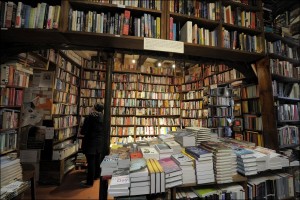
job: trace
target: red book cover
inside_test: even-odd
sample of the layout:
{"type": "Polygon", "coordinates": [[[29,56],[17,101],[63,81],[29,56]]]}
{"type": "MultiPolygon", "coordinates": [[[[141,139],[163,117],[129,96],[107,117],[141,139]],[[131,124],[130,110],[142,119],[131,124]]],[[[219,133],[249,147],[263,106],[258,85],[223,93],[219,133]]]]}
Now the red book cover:
{"type": "Polygon", "coordinates": [[[134,152],[130,153],[130,159],[133,160],[131,159],[143,158],[143,156],[141,152],[134,152]]]}
{"type": "Polygon", "coordinates": [[[125,10],[124,13],[124,18],[123,31],[123,35],[128,35],[129,33],[129,24],[130,16],[130,12],[129,10],[125,10]]]}
{"type": "Polygon", "coordinates": [[[256,13],[255,12],[251,12],[251,21],[250,19],[251,23],[251,28],[255,29],[256,27],[256,13]]]}
{"type": "Polygon", "coordinates": [[[170,17],[170,22],[169,20],[170,26],[170,32],[169,39],[172,40],[173,40],[173,17],[170,17]]]}
{"type": "Polygon", "coordinates": [[[14,83],[14,75],[15,71],[14,67],[10,66],[9,69],[8,84],[8,85],[12,86],[14,83]]]}

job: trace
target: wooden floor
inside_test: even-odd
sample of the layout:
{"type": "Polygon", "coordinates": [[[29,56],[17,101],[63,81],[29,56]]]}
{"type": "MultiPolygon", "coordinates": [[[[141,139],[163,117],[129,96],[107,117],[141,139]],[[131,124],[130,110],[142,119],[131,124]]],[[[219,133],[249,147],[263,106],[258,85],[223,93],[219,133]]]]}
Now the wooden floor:
{"type": "MultiPolygon", "coordinates": [[[[54,200],[67,199],[99,199],[99,180],[96,180],[92,188],[83,188],[80,186],[80,182],[84,180],[85,180],[86,175],[84,170],[74,170],[65,176],[65,177],[61,185],[57,186],[48,186],[36,184],[36,199],[39,200],[39,199],[44,200],[50,200],[56,199],[54,200]]],[[[25,194],[24,199],[31,199],[30,193],[29,189],[25,194]]]]}

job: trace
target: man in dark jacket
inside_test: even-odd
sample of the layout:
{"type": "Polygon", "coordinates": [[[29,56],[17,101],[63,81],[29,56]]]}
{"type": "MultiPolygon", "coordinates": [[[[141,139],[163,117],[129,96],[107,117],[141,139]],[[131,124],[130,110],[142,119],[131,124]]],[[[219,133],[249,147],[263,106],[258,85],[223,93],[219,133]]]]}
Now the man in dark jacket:
{"type": "Polygon", "coordinates": [[[88,171],[87,176],[86,183],[81,186],[89,187],[93,186],[94,179],[95,180],[100,177],[100,154],[102,153],[103,147],[103,137],[104,133],[103,118],[103,111],[104,107],[103,104],[98,104],[94,105],[93,111],[85,118],[82,129],[81,130],[81,134],[85,136],[84,137],[82,143],[82,150],[86,157],[88,165],[88,171]]]}

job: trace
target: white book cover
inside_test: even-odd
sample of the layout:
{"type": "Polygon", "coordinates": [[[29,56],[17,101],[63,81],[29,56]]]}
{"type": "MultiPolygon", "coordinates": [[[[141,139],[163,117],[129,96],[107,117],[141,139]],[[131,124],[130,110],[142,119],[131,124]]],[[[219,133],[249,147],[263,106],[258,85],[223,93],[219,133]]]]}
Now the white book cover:
{"type": "Polygon", "coordinates": [[[180,41],[190,43],[192,43],[192,21],[187,21],[181,29],[180,34],[180,41]]]}

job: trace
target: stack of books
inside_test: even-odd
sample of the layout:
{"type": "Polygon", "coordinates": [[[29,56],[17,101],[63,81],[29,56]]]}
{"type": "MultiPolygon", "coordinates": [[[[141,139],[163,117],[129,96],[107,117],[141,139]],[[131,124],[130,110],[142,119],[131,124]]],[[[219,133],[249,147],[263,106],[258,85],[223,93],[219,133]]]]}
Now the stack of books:
{"type": "Polygon", "coordinates": [[[192,184],[196,183],[195,169],[193,165],[194,165],[194,159],[182,153],[177,153],[179,154],[172,154],[171,158],[175,161],[177,165],[179,165],[182,170],[182,175],[183,173],[182,180],[183,184],[192,184]]]}
{"type": "Polygon", "coordinates": [[[233,171],[236,171],[236,165],[232,165],[235,161],[232,156],[234,154],[232,149],[229,147],[225,145],[220,142],[208,141],[204,142],[201,142],[201,147],[202,147],[209,150],[213,152],[213,159],[215,175],[215,179],[218,184],[227,183],[232,182],[233,171]]]}
{"type": "Polygon", "coordinates": [[[159,160],[160,156],[157,150],[153,147],[147,146],[142,146],[144,147],[140,147],[140,149],[142,153],[144,158],[147,159],[154,159],[159,160]]]}
{"type": "Polygon", "coordinates": [[[176,130],[178,131],[173,131],[169,133],[172,134],[173,134],[175,138],[176,143],[177,142],[183,147],[195,146],[196,142],[194,134],[190,132],[187,132],[187,130],[176,130]]]}
{"type": "Polygon", "coordinates": [[[173,152],[173,149],[168,146],[168,145],[164,143],[159,143],[161,144],[155,144],[154,147],[157,151],[159,154],[159,159],[168,158],[170,158],[173,152]]]}
{"type": "Polygon", "coordinates": [[[197,179],[197,184],[199,184],[210,183],[215,182],[215,176],[213,162],[213,156],[212,152],[200,147],[187,147],[186,150],[186,152],[190,155],[194,157],[195,161],[195,168],[197,179]]]}
{"type": "Polygon", "coordinates": [[[120,169],[113,171],[112,177],[108,187],[108,194],[114,197],[123,196],[127,196],[130,194],[129,189],[130,185],[129,168],[123,168],[125,169],[120,169]]]}
{"type": "Polygon", "coordinates": [[[233,150],[237,156],[237,172],[238,172],[245,176],[258,174],[257,173],[257,167],[256,160],[254,156],[252,151],[242,148],[237,148],[233,150]]]}
{"type": "Polygon", "coordinates": [[[100,165],[101,171],[101,176],[111,176],[113,173],[113,171],[118,169],[118,155],[114,154],[115,155],[109,155],[105,156],[105,158],[103,160],[100,165]]]}
{"type": "Polygon", "coordinates": [[[196,141],[196,145],[198,145],[202,142],[205,141],[209,141],[211,138],[211,130],[209,128],[199,127],[186,127],[187,131],[192,132],[194,134],[196,141]]]}
{"type": "Polygon", "coordinates": [[[164,171],[165,175],[165,188],[169,188],[174,187],[180,185],[182,185],[183,181],[182,180],[182,169],[170,158],[163,158],[165,159],[161,159],[158,161],[159,163],[162,167],[164,171]]]}
{"type": "Polygon", "coordinates": [[[158,138],[161,142],[174,141],[174,135],[170,134],[162,134],[158,136],[158,138]]]}
{"type": "Polygon", "coordinates": [[[129,168],[130,172],[129,176],[130,178],[130,195],[132,196],[137,195],[141,195],[150,194],[150,177],[149,172],[147,167],[147,163],[145,159],[143,158],[139,158],[131,160],[130,169],[129,168]]]}
{"type": "Polygon", "coordinates": [[[174,141],[169,141],[165,142],[169,147],[173,149],[173,154],[177,154],[181,152],[181,148],[182,149],[180,144],[178,142],[174,141]]]}
{"type": "Polygon", "coordinates": [[[165,192],[165,174],[163,169],[159,162],[155,159],[148,159],[147,162],[147,167],[149,171],[150,179],[150,194],[165,192]]]}
{"type": "Polygon", "coordinates": [[[14,181],[12,180],[22,180],[22,169],[19,158],[13,159],[7,156],[2,156],[0,159],[1,167],[1,171],[0,176],[1,174],[1,179],[0,183],[1,187],[2,187],[12,182],[14,181]]]}

